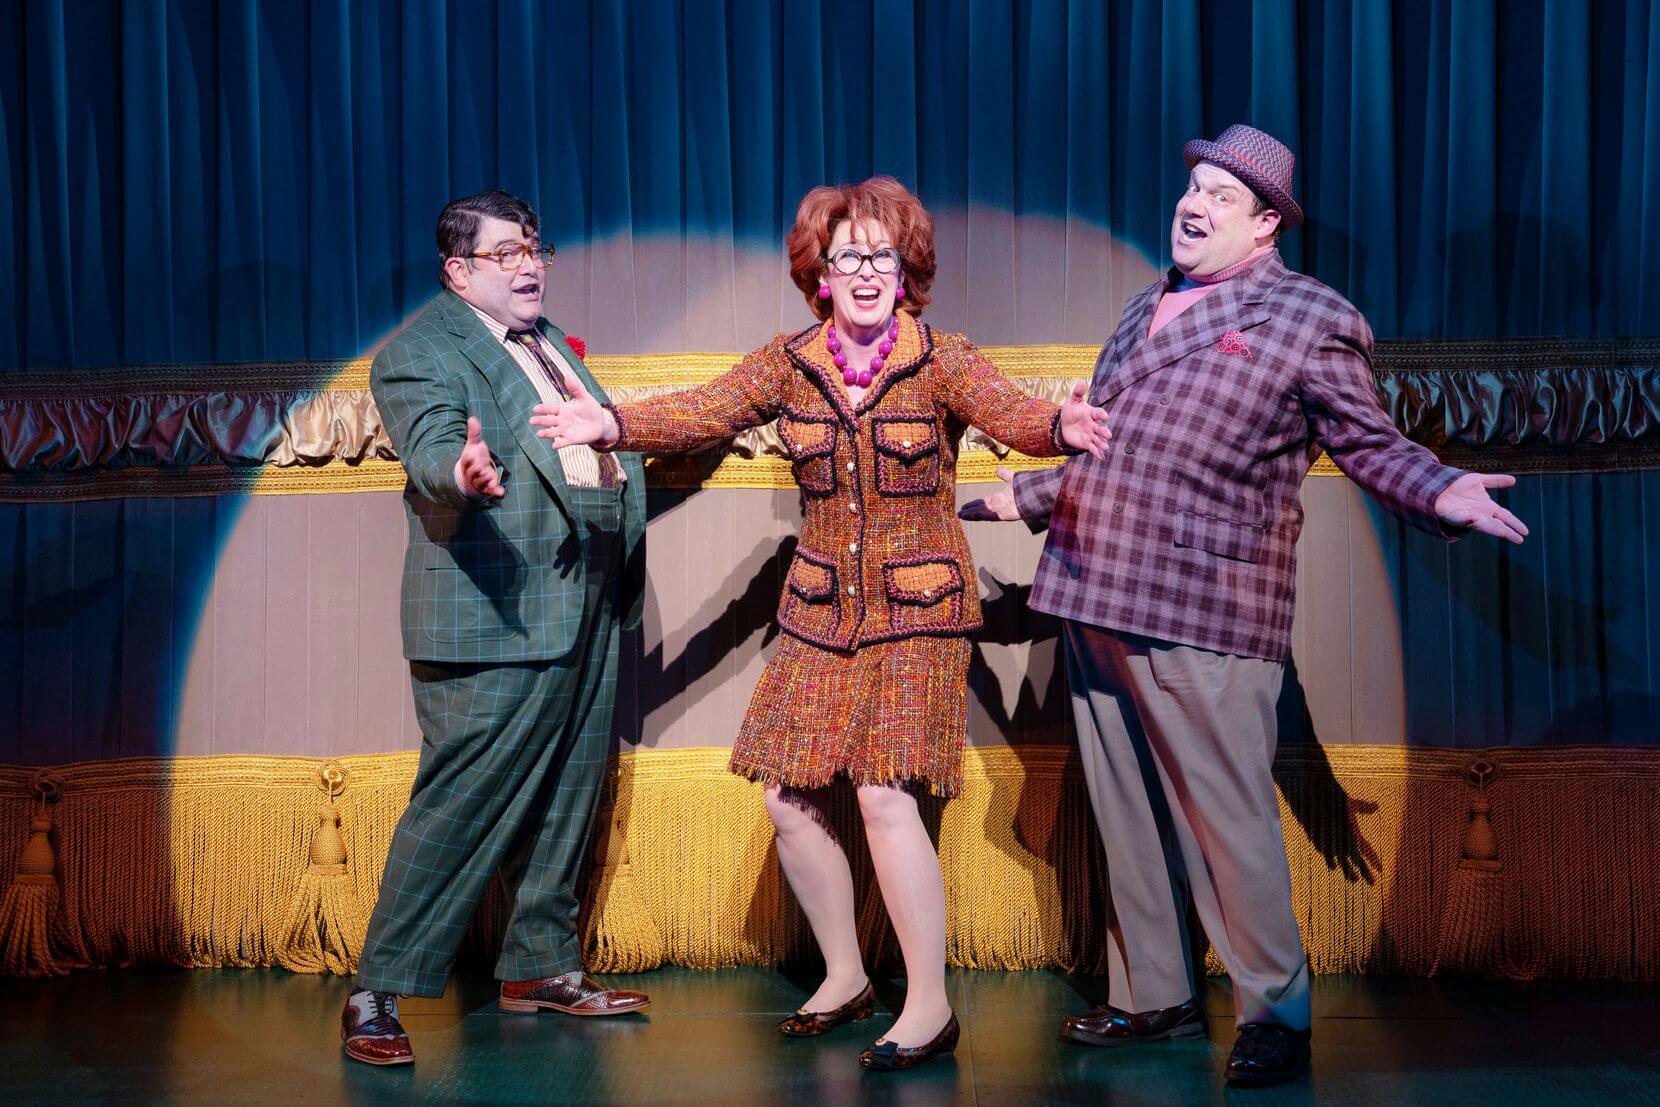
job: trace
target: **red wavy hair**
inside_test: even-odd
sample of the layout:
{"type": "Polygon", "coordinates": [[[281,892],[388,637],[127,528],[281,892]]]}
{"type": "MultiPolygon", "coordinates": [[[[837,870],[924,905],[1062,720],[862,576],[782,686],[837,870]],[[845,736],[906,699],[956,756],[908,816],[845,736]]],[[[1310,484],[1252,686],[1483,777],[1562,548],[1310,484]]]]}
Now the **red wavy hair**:
{"type": "Polygon", "coordinates": [[[819,186],[811,190],[799,204],[795,223],[786,240],[793,282],[802,291],[811,310],[822,320],[831,315],[830,301],[818,298],[819,280],[826,268],[825,253],[837,225],[851,219],[857,224],[878,224],[890,234],[902,260],[901,272],[906,295],[898,308],[918,316],[930,301],[929,290],[937,268],[932,220],[918,198],[893,177],[878,176],[854,185],[819,186]]]}

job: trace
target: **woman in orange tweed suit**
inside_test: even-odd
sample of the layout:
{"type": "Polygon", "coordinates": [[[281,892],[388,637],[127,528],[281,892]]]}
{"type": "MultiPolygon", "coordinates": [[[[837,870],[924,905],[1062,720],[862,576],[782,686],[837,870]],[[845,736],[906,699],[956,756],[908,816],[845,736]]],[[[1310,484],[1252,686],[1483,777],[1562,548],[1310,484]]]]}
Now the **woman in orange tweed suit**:
{"type": "Polygon", "coordinates": [[[966,725],[968,635],[983,625],[970,551],[955,512],[955,468],[960,436],[968,424],[1029,455],[1106,450],[1105,414],[1085,403],[1082,385],[1062,407],[1024,394],[960,335],[939,333],[919,321],[936,267],[932,223],[918,199],[889,177],[854,185],[816,188],[803,199],[788,244],[793,277],[821,322],[793,335],[780,335],[707,386],[607,409],[586,395],[535,410],[538,432],[558,447],[577,442],[644,452],[683,451],[776,419],[803,494],[805,521],[778,612],[785,636],[764,671],[733,749],[731,770],[764,782],[780,860],[826,960],[827,978],[799,1012],[779,1024],[786,1037],[818,1034],[871,1013],[873,997],[856,941],[853,887],[848,861],[822,813],[827,785],[843,774],[855,785],[878,881],[904,955],[908,986],[903,1012],[884,1037],[860,1056],[867,1069],[907,1068],[954,1048],[958,1030],[943,987],[945,910],[940,865],[917,809],[918,787],[951,797],[959,790],[966,725]]]}

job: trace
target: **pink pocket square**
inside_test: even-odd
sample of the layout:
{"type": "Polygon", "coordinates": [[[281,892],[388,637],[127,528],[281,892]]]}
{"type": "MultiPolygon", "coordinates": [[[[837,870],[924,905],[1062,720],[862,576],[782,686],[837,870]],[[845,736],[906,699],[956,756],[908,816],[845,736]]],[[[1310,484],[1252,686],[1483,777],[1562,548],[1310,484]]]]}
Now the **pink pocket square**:
{"type": "Polygon", "coordinates": [[[1242,356],[1249,359],[1251,355],[1241,333],[1235,330],[1229,330],[1218,343],[1217,350],[1222,354],[1242,356]]]}

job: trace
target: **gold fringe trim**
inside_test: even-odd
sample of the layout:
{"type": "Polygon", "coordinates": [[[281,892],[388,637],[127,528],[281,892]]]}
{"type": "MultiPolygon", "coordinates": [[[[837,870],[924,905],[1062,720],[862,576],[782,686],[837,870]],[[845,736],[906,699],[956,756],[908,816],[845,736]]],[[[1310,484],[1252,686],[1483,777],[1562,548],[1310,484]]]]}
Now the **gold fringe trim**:
{"type": "MultiPolygon", "coordinates": [[[[1485,791],[1498,864],[1464,865],[1471,792],[1462,775],[1474,753],[1375,745],[1286,750],[1277,763],[1295,906],[1314,971],[1429,974],[1439,962],[1459,970],[1563,978],[1660,979],[1660,749],[1555,748],[1483,751],[1498,771],[1485,791]]],[[[338,758],[350,781],[335,801],[346,857],[337,869],[315,871],[319,760],[247,756],[129,760],[61,766],[63,793],[53,812],[59,898],[48,950],[14,951],[11,958],[82,965],[266,966],[286,963],[311,971],[350,971],[394,827],[408,797],[415,753],[338,758]]],[[[728,749],[710,748],[624,752],[610,770],[604,831],[598,836],[585,930],[591,969],[630,972],[665,963],[704,967],[773,962],[806,952],[811,940],[780,873],[759,786],[725,771],[728,749]]],[[[960,798],[933,808],[947,890],[947,961],[966,968],[1102,970],[1101,853],[1073,750],[1045,746],[970,748],[960,798]]],[[[9,886],[31,819],[30,769],[0,768],[0,886],[9,886]]],[[[862,893],[861,929],[873,958],[892,952],[861,844],[849,847],[862,893]]],[[[0,906],[0,925],[38,944],[48,901],[22,892],[0,906]]],[[[501,906],[487,903],[481,913],[486,935],[501,906]]]]}
{"type": "Polygon", "coordinates": [[[662,963],[663,939],[653,906],[645,897],[632,862],[627,836],[633,813],[632,790],[618,791],[622,773],[612,772],[609,777],[602,803],[609,816],[599,828],[593,854],[597,868],[592,875],[585,904],[583,933],[586,959],[617,972],[638,972],[656,968],[662,963]]]}

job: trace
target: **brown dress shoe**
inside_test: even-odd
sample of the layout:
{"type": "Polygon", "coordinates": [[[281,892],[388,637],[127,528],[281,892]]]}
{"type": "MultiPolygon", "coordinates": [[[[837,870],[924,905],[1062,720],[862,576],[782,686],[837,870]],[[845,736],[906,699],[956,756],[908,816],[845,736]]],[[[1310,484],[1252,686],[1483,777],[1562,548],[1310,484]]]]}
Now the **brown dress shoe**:
{"type": "Polygon", "coordinates": [[[603,988],[583,973],[577,982],[569,982],[560,977],[546,978],[522,982],[502,981],[498,1005],[501,1010],[516,1013],[533,1013],[543,1008],[580,1016],[605,1016],[645,1011],[650,1005],[649,996],[639,992],[603,988]]]}
{"type": "Polygon", "coordinates": [[[366,1020],[361,1018],[358,1008],[348,1001],[342,1015],[342,1036],[344,1052],[352,1059],[369,1064],[383,1066],[413,1063],[413,1054],[408,1037],[389,1004],[390,993],[370,992],[373,1015],[366,1020]]]}
{"type": "Polygon", "coordinates": [[[860,1053],[859,1062],[864,1069],[875,1071],[896,1071],[917,1067],[936,1057],[952,1053],[958,1043],[960,1032],[959,1024],[953,1012],[947,1023],[931,1042],[919,1047],[900,1047],[895,1043],[882,1038],[860,1053]]]}
{"type": "Polygon", "coordinates": [[[822,1012],[810,1012],[800,1010],[780,1021],[777,1027],[785,1037],[804,1037],[821,1035],[849,1022],[866,1020],[872,1016],[875,997],[873,986],[867,981],[865,987],[854,997],[846,1003],[830,1011],[822,1012]]]}
{"type": "Polygon", "coordinates": [[[1093,1009],[1081,1015],[1066,1016],[1061,1022],[1060,1037],[1064,1040],[1096,1046],[1125,1046],[1152,1042],[1201,1038],[1208,1034],[1204,1017],[1195,1000],[1191,1000],[1177,1006],[1140,1013],[1126,1012],[1110,1006],[1093,1009]]]}

